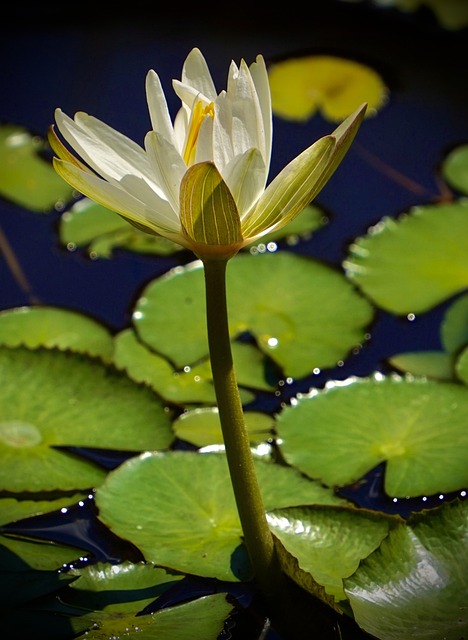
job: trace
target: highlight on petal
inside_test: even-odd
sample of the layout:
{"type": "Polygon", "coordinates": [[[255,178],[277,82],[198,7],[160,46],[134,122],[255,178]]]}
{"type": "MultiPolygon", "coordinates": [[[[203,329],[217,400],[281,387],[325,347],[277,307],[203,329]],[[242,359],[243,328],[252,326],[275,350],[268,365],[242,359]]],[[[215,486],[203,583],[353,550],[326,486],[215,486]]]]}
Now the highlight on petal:
{"type": "Polygon", "coordinates": [[[385,105],[388,99],[388,89],[380,75],[368,66],[356,61],[332,56],[315,55],[288,59],[271,65],[269,69],[269,77],[271,92],[273,114],[288,120],[303,122],[308,120],[319,110],[327,120],[337,122],[345,118],[364,102],[368,104],[367,117],[374,115],[385,105]]]}
{"type": "Polygon", "coordinates": [[[230,257],[236,254],[242,244],[242,238],[239,214],[234,200],[230,191],[213,163],[205,162],[194,165],[188,169],[181,183],[180,198],[180,221],[185,234],[193,244],[192,249],[200,258],[211,256],[230,257]]]}

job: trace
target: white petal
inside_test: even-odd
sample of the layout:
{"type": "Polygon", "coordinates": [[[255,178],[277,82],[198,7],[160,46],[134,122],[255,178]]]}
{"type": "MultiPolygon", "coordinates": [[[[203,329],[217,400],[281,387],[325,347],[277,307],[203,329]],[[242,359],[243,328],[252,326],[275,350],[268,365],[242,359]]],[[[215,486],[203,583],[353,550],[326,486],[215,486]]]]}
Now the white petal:
{"type": "Polygon", "coordinates": [[[237,74],[230,73],[228,82],[227,93],[228,99],[231,103],[232,115],[232,128],[231,135],[235,155],[240,154],[252,147],[258,148],[266,162],[269,151],[265,143],[265,134],[263,116],[255,86],[246,63],[242,60],[237,74]]]}
{"type": "MultiPolygon", "coordinates": [[[[209,161],[215,161],[213,143],[213,130],[214,120],[210,116],[206,116],[201,124],[198,136],[194,163],[197,163],[209,161]]],[[[221,173],[221,167],[217,164],[217,168],[221,173]]]]}
{"type": "Polygon", "coordinates": [[[224,167],[233,159],[235,154],[232,142],[232,106],[231,102],[228,98],[226,92],[222,92],[218,97],[215,103],[215,116],[213,124],[213,134],[212,149],[213,159],[220,172],[223,173],[224,167]]]}
{"type": "Polygon", "coordinates": [[[55,115],[58,128],[64,138],[84,160],[98,173],[104,178],[110,181],[119,181],[123,175],[131,173],[147,177],[151,181],[151,167],[143,149],[132,140],[97,119],[82,112],[77,113],[74,120],[65,115],[61,110],[56,110],[55,115]]]}
{"type": "Polygon", "coordinates": [[[153,130],[158,132],[169,141],[173,142],[174,135],[172,123],[164,93],[158,75],[151,69],[146,76],[146,90],[148,107],[153,130]]]}
{"type": "Polygon", "coordinates": [[[242,156],[238,156],[224,169],[223,178],[232,193],[238,209],[241,221],[255,204],[263,192],[266,181],[265,165],[262,157],[260,153],[257,149],[251,149],[243,154],[242,156]]]}
{"type": "Polygon", "coordinates": [[[183,66],[181,78],[182,83],[194,88],[198,92],[202,94],[211,102],[215,100],[217,93],[207,64],[201,52],[198,48],[193,48],[187,57],[183,66]]]}
{"type": "Polygon", "coordinates": [[[177,149],[163,137],[155,132],[149,132],[145,138],[145,145],[149,159],[152,165],[155,177],[163,190],[167,199],[175,211],[179,210],[179,201],[180,183],[187,169],[184,161],[177,149]]]}
{"type": "Polygon", "coordinates": [[[254,82],[261,110],[263,123],[265,143],[265,150],[264,159],[268,160],[267,167],[268,174],[272,143],[272,133],[273,129],[272,118],[272,114],[271,95],[268,74],[264,59],[261,55],[258,55],[255,62],[250,66],[250,70],[253,82],[254,82]]]}
{"type": "MultiPolygon", "coordinates": [[[[54,166],[58,174],[62,176],[65,180],[81,193],[102,205],[137,223],[148,226],[154,231],[163,235],[180,231],[180,225],[168,203],[164,201],[159,202],[160,207],[156,210],[149,210],[147,202],[132,194],[121,186],[110,183],[92,174],[83,171],[74,165],[54,158],[54,166]]],[[[141,195],[142,189],[132,189],[141,195]]]]}

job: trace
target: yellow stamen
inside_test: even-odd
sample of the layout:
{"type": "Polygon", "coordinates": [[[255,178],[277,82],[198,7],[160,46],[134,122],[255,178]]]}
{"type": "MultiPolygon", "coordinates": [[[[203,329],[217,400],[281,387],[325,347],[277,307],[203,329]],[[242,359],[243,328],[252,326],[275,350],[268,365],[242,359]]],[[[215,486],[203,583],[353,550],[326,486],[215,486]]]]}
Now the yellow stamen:
{"type": "Polygon", "coordinates": [[[206,116],[214,117],[214,103],[212,102],[203,108],[202,100],[198,100],[193,109],[183,157],[185,162],[188,166],[193,163],[195,155],[198,137],[201,125],[206,116]]]}

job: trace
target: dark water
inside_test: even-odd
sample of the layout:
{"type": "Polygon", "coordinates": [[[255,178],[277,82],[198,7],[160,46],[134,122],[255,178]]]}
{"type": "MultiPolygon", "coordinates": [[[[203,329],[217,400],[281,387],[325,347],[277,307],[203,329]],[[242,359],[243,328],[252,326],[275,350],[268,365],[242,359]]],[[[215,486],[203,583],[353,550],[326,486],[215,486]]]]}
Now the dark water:
{"type": "MultiPolygon", "coordinates": [[[[193,45],[202,49],[219,87],[224,85],[229,61],[244,58],[250,63],[259,52],[270,62],[295,53],[308,51],[348,56],[370,64],[383,75],[390,89],[390,101],[375,119],[365,122],[353,147],[316,202],[326,210],[330,223],[308,241],[289,249],[339,267],[351,241],[384,216],[396,216],[415,205],[432,202],[441,196],[437,170],[445,153],[455,146],[468,141],[468,85],[466,81],[467,38],[465,33],[443,31],[426,10],[413,17],[393,11],[377,11],[365,3],[323,2],[314,7],[312,20],[305,22],[302,14],[283,5],[281,17],[272,10],[267,16],[252,7],[247,16],[239,9],[226,22],[203,6],[198,13],[184,14],[158,11],[149,3],[132,3],[131,16],[115,13],[99,18],[83,19],[84,13],[64,17],[62,6],[47,5],[39,10],[8,7],[2,28],[0,78],[0,121],[19,124],[44,137],[58,106],[70,115],[81,109],[98,117],[140,142],[149,127],[144,91],[144,78],[149,67],[159,72],[174,114],[176,104],[171,93],[171,79],[179,77],[183,61],[193,45]]],[[[37,301],[85,312],[117,331],[128,325],[133,302],[148,281],[193,256],[186,254],[165,258],[144,257],[117,250],[113,259],[92,261],[81,251],[71,253],[59,246],[57,234],[59,210],[40,216],[0,199],[0,228],[28,280],[26,289],[17,280],[4,259],[0,261],[0,310],[37,301]]],[[[401,351],[439,348],[439,324],[447,303],[411,321],[378,311],[369,342],[337,368],[284,386],[281,397],[260,396],[257,407],[272,411],[299,392],[325,384],[325,380],[385,371],[385,358],[401,351]]],[[[113,538],[96,520],[92,496],[64,513],[30,519],[21,532],[82,547],[99,560],[117,561],[123,553],[138,558],[138,551],[113,538]]],[[[318,116],[305,124],[290,124],[275,118],[272,175],[312,142],[335,127],[318,116]]],[[[384,497],[381,490],[382,467],[377,468],[361,485],[343,490],[343,494],[362,505],[404,515],[455,496],[435,496],[395,502],[384,497]]],[[[102,461],[109,469],[121,459],[109,457],[102,461]]],[[[188,590],[206,589],[206,584],[193,581],[188,590]]]]}

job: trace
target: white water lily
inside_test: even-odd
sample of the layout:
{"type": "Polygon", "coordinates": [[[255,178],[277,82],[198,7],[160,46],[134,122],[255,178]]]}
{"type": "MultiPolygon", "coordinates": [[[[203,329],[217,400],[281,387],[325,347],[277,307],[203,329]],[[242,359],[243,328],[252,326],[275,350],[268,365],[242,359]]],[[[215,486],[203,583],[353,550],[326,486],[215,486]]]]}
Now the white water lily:
{"type": "Polygon", "coordinates": [[[173,80],[173,87],[182,104],[173,123],[158,75],[151,69],[146,77],[146,93],[152,128],[145,137],[144,148],[101,121],[83,112],[77,113],[73,120],[57,108],[55,118],[58,130],[75,155],[60,140],[52,125],[49,139],[56,156],[54,168],[76,190],[117,213],[144,231],[163,236],[194,252],[199,258],[228,258],[262,236],[286,225],[304,209],[323,187],[341,161],[351,143],[364,116],[365,104],[350,116],[330,135],[321,138],[298,156],[267,186],[272,145],[272,112],[267,70],[263,57],[259,55],[249,68],[243,59],[239,66],[231,61],[226,89],[218,94],[203,54],[196,47],[189,54],[183,66],[181,81],[173,80]]]}

